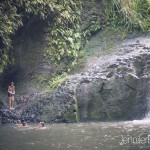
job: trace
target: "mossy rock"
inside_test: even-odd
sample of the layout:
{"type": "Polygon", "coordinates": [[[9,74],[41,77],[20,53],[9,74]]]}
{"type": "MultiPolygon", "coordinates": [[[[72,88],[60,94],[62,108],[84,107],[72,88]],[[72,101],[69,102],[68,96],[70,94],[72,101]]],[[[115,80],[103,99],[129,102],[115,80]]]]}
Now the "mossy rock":
{"type": "Polygon", "coordinates": [[[76,112],[75,112],[73,107],[68,107],[67,111],[61,115],[63,116],[62,117],[68,122],[77,122],[76,117],[76,112]]]}

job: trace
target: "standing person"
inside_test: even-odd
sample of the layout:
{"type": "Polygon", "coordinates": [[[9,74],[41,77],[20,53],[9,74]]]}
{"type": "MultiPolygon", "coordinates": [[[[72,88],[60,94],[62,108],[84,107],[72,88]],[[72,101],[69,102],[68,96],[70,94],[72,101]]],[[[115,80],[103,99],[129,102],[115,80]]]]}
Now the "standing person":
{"type": "Polygon", "coordinates": [[[14,81],[13,83],[12,81],[8,87],[8,93],[9,103],[9,107],[10,109],[14,109],[14,98],[15,90],[14,81]]]}

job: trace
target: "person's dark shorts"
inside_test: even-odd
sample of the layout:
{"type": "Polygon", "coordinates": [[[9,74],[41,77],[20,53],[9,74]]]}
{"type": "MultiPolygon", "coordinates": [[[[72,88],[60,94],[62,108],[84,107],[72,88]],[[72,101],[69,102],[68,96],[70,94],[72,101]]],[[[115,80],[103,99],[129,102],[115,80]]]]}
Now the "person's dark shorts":
{"type": "Polygon", "coordinates": [[[14,94],[8,93],[8,97],[12,97],[13,95],[14,94]]]}

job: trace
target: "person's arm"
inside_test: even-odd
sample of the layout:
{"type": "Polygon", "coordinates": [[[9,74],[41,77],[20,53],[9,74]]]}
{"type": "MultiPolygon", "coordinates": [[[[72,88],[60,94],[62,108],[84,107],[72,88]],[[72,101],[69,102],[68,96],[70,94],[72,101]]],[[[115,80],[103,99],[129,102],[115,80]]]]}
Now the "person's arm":
{"type": "Polygon", "coordinates": [[[11,94],[15,94],[15,86],[13,89],[13,93],[11,94]]]}
{"type": "Polygon", "coordinates": [[[11,90],[10,89],[10,85],[8,88],[8,93],[12,94],[11,90]]]}

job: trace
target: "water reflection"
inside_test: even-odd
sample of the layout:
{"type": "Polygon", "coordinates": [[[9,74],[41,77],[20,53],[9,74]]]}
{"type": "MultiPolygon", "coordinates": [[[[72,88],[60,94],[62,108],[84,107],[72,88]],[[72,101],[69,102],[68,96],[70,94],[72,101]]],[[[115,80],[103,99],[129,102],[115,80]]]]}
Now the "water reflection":
{"type": "Polygon", "coordinates": [[[92,123],[70,124],[58,124],[46,125],[47,128],[44,130],[37,130],[33,128],[37,125],[31,125],[31,128],[24,128],[12,126],[0,126],[0,150],[136,150],[140,149],[149,150],[150,148],[150,136],[149,138],[150,133],[149,128],[150,130],[150,121],[144,120],[139,121],[135,120],[133,121],[125,122],[103,123],[92,123]]]}

